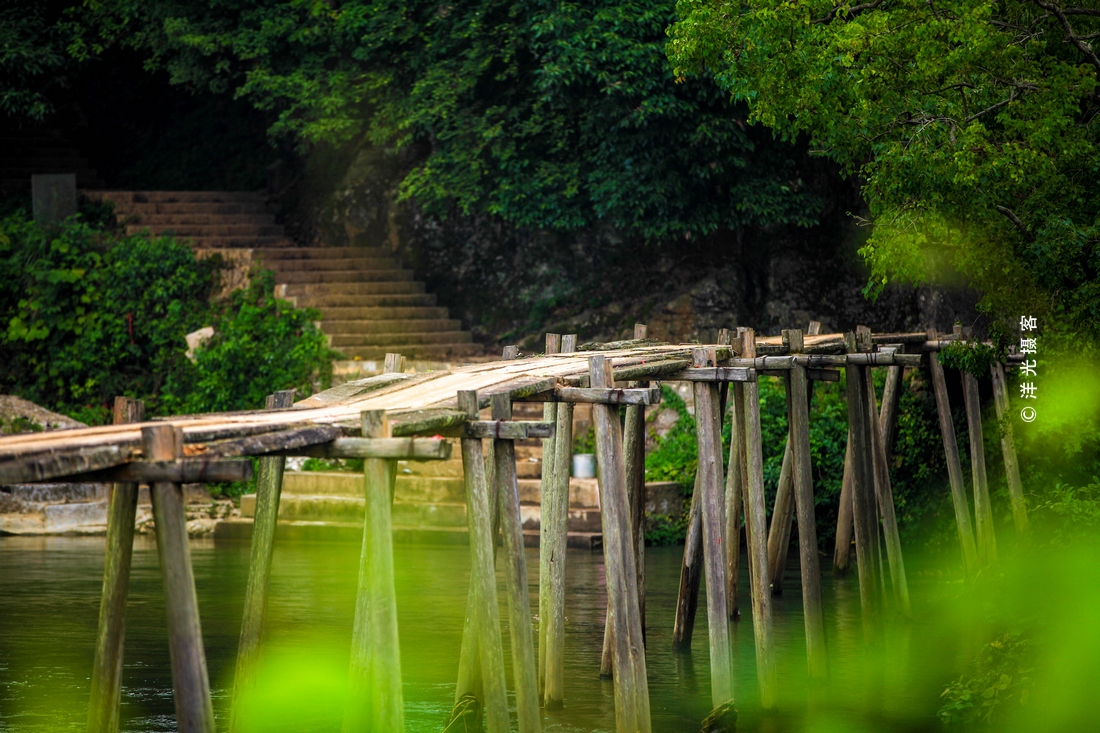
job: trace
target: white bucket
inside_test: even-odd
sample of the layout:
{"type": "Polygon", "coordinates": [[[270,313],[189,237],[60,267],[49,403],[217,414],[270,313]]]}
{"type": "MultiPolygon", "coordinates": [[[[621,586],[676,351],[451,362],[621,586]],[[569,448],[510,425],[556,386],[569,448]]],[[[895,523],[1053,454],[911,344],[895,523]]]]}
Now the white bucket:
{"type": "Polygon", "coordinates": [[[596,478],[596,458],[594,454],[576,454],[572,456],[572,475],[576,478],[596,478]]]}

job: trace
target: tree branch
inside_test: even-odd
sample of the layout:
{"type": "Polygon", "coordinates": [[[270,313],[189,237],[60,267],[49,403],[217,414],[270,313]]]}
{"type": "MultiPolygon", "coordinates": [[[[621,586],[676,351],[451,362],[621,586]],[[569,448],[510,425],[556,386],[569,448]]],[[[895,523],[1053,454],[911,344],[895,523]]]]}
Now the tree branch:
{"type": "MultiPolygon", "coordinates": [[[[877,8],[885,0],[872,0],[872,1],[853,6],[847,9],[846,17],[851,18],[865,11],[877,8]]],[[[821,24],[828,23],[837,18],[840,12],[844,10],[844,6],[837,6],[829,13],[821,18],[812,21],[813,24],[821,24]]]]}
{"type": "MultiPolygon", "coordinates": [[[[1097,70],[1100,76],[1100,59],[1090,46],[1076,35],[1067,17],[1067,12],[1062,10],[1052,3],[1041,0],[1034,0],[1038,6],[1054,14],[1062,24],[1068,40],[1082,53],[1097,70]]],[[[1081,11],[1070,14],[1087,15],[1100,15],[1100,11],[1093,12],[1083,8],[1077,8],[1070,11],[1081,11]]]]}
{"type": "Polygon", "coordinates": [[[1026,241],[1032,244],[1035,240],[1035,236],[1026,226],[1013,211],[1005,207],[999,205],[995,205],[995,209],[1007,218],[1019,230],[1026,241]]]}

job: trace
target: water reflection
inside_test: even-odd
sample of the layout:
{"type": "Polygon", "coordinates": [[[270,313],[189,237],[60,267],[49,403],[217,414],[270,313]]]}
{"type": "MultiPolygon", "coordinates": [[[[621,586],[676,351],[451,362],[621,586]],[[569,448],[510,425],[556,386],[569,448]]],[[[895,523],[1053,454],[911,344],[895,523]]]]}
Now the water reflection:
{"type": "MultiPolygon", "coordinates": [[[[83,730],[102,576],[103,538],[0,538],[0,731],[83,730]]],[[[252,704],[274,723],[264,730],[333,731],[340,729],[342,681],[347,668],[359,547],[351,543],[282,543],[276,547],[270,590],[263,690],[252,704]]],[[[435,732],[451,707],[468,583],[468,550],[462,546],[399,546],[394,550],[408,731],[435,732]]],[[[700,607],[691,655],[671,653],[671,635],[682,548],[660,548],[647,553],[648,668],[654,731],[694,731],[711,706],[705,608],[700,607]]],[[[545,731],[614,731],[612,683],[598,679],[605,608],[602,555],[572,550],[568,558],[566,678],[566,709],[544,713],[545,731]]],[[[128,613],[122,718],[125,731],[169,731],[174,725],[163,601],[154,541],[139,536],[135,550],[128,613]]],[[[196,541],[192,553],[218,724],[226,723],[248,558],[248,543],[196,541]]],[[[775,602],[776,645],[781,654],[780,687],[788,691],[805,690],[805,648],[797,565],[793,562],[786,580],[787,592],[775,602]]],[[[854,577],[834,583],[826,577],[824,600],[833,674],[845,679],[861,673],[839,661],[860,644],[859,599],[854,577]]],[[[742,620],[734,625],[735,687],[738,703],[751,708],[757,694],[756,667],[746,578],[742,578],[742,620]]],[[[906,677],[903,669],[881,678],[879,690],[858,686],[867,695],[895,694],[906,677]]],[[[538,555],[529,550],[528,567],[533,609],[537,609],[538,555]]],[[[510,665],[506,608],[501,606],[506,664],[510,665]]],[[[896,652],[906,659],[912,651],[907,634],[901,636],[896,652]]]]}

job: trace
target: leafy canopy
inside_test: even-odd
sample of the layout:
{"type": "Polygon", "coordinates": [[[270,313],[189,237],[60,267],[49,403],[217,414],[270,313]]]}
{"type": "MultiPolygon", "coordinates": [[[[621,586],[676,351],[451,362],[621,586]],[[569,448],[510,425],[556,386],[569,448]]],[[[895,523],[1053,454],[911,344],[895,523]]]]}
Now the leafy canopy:
{"type": "Polygon", "coordinates": [[[651,0],[578,3],[467,0],[443,5],[422,0],[324,2],[233,0],[168,0],[151,4],[122,0],[87,0],[83,24],[96,31],[76,51],[89,54],[115,39],[147,53],[150,65],[166,68],[173,82],[216,91],[229,91],[278,116],[270,133],[310,144],[366,141],[409,151],[416,162],[401,183],[401,194],[433,213],[488,213],[525,227],[564,230],[603,225],[652,238],[702,234],[743,225],[814,224],[821,204],[807,193],[788,149],[744,127],[741,111],[711,79],[694,77],[677,84],[664,52],[665,31],[675,17],[672,1],[651,0]]]}
{"type": "Polygon", "coordinates": [[[1096,334],[1100,313],[1100,191],[1096,184],[1100,161],[1097,148],[1100,59],[1088,40],[1100,37],[1100,8],[1071,8],[1043,0],[874,0],[856,5],[826,0],[779,2],[772,0],[678,0],[679,20],[670,30],[669,54],[680,75],[707,71],[736,99],[749,104],[751,120],[768,126],[787,139],[808,136],[816,152],[840,163],[850,173],[861,174],[875,229],[862,252],[872,266],[872,293],[892,280],[927,282],[951,266],[964,274],[985,294],[984,305],[1007,321],[1026,312],[1096,334]]]}

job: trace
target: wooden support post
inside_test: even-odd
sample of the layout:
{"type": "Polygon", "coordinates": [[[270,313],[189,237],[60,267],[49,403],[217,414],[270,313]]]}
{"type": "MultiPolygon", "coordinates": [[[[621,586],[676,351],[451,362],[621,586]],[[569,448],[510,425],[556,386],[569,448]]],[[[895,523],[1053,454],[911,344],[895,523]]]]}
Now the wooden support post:
{"type": "MultiPolygon", "coordinates": [[[[196,594],[186,527],[186,519],[181,485],[172,483],[155,483],[150,487],[159,559],[164,582],[167,625],[178,730],[182,733],[214,733],[214,718],[196,594]]],[[[177,461],[182,455],[182,432],[168,424],[142,428],[143,455],[153,461],[177,461]]]]}
{"type": "Polygon", "coordinates": [[[897,420],[902,392],[902,382],[904,367],[900,366],[887,366],[887,376],[884,388],[882,405],[879,420],[884,450],[888,458],[892,455],[897,433],[897,420]]]}
{"type": "MultiPolygon", "coordinates": [[[[596,431],[597,459],[601,469],[599,484],[600,488],[607,586],[614,631],[613,644],[615,705],[617,729],[620,733],[651,733],[650,711],[644,647],[638,605],[637,577],[626,491],[625,462],[617,407],[597,404],[592,407],[596,431]]],[[[613,383],[611,364],[603,355],[595,355],[589,358],[591,386],[596,387],[611,387],[613,383]]]]}
{"type": "Polygon", "coordinates": [[[1018,534],[1022,536],[1027,533],[1028,519],[1022,489],[1011,421],[1007,417],[1009,410],[1009,401],[1003,366],[1000,362],[995,362],[991,367],[991,373],[996,411],[1000,428],[1000,437],[1008,487],[1015,527],[1018,534]]]}
{"type": "MultiPolygon", "coordinates": [[[[467,655],[460,662],[460,675],[456,693],[456,702],[467,694],[474,694],[483,705],[486,715],[488,733],[508,733],[509,723],[502,643],[498,609],[495,564],[495,540],[490,499],[481,440],[466,438],[461,440],[471,558],[471,580],[463,648],[467,655]]],[[[478,418],[478,401],[476,391],[458,392],[458,408],[466,413],[470,421],[478,418]]]]}
{"type": "MultiPolygon", "coordinates": [[[[795,513],[795,504],[792,494],[794,480],[792,462],[792,453],[789,430],[782,463],[768,539],[769,567],[771,571],[771,592],[775,595],[781,595],[791,541],[791,534],[795,513]]],[[[784,378],[788,415],[792,409],[790,399],[791,390],[790,371],[786,372],[784,378]]],[[[820,322],[811,321],[807,331],[808,335],[817,335],[820,331],[820,322]]],[[[797,353],[791,345],[789,340],[791,331],[783,331],[783,342],[792,354],[797,353]]],[[[812,399],[813,385],[807,368],[807,405],[812,399]]]]}
{"type": "Polygon", "coordinates": [[[967,419],[971,460],[977,547],[979,561],[984,567],[997,561],[997,548],[988,488],[978,381],[970,372],[964,369],[961,373],[965,408],[967,419]]]}
{"type": "MultiPolygon", "coordinates": [[[[790,390],[789,439],[788,443],[791,447],[794,479],[793,491],[798,525],[798,538],[808,664],[811,677],[816,680],[824,680],[828,673],[827,658],[822,607],[820,570],[818,557],[812,475],[812,463],[809,430],[810,383],[805,367],[795,365],[791,370],[789,380],[790,390]]],[[[788,331],[790,353],[802,353],[804,344],[802,332],[798,330],[788,331]]]]}
{"type": "Polygon", "coordinates": [[[702,576],[701,572],[703,548],[700,501],[699,480],[697,472],[691,501],[689,507],[689,512],[676,608],[673,635],[673,651],[690,652],[698,601],[699,590],[702,576]]]}
{"type": "MultiPolygon", "coordinates": [[[[938,353],[932,351],[929,355],[929,364],[946,458],[950,485],[965,569],[968,576],[974,576],[978,566],[977,552],[970,517],[970,512],[963,483],[962,471],[943,369],[938,358],[938,353]]],[[[938,338],[935,329],[928,329],[928,339],[933,341],[938,338]]]]}
{"type": "MultiPolygon", "coordinates": [[[[350,676],[343,728],[344,733],[404,731],[404,713],[394,573],[391,508],[396,461],[387,459],[364,459],[365,517],[351,649],[350,676]]],[[[364,411],[361,416],[362,434],[365,438],[389,438],[390,426],[385,411],[364,411]]]]}
{"type": "MultiPolygon", "coordinates": [[[[887,561],[890,569],[891,585],[896,606],[899,612],[906,617],[911,617],[911,608],[903,556],[897,523],[888,462],[888,455],[885,448],[885,429],[880,419],[875,418],[876,412],[875,408],[876,400],[870,367],[862,367],[866,370],[865,375],[866,398],[872,420],[871,439],[872,457],[877,503],[886,544],[887,561]]],[[[890,396],[884,392],[883,411],[886,409],[885,398],[890,396]]]]}
{"type": "MultiPolygon", "coordinates": [[[[881,626],[881,569],[879,542],[871,436],[873,418],[866,397],[866,379],[862,366],[849,365],[845,368],[847,389],[849,426],[852,448],[852,495],[854,528],[862,612],[865,634],[868,639],[877,639],[881,626]]],[[[868,346],[862,342],[857,346],[856,335],[850,332],[845,334],[845,341],[850,354],[868,346]]]]}
{"type": "MultiPolygon", "coordinates": [[[[755,380],[744,384],[745,439],[748,475],[746,516],[748,528],[749,562],[751,568],[753,621],[761,704],[766,709],[776,708],[778,702],[778,685],[773,633],[771,599],[767,581],[769,577],[766,541],[766,527],[760,418],[759,386],[755,380]]],[[[753,329],[745,329],[741,333],[742,357],[756,358],[755,335],[753,329]]]]}
{"type": "MultiPolygon", "coordinates": [[[[645,516],[647,500],[645,472],[645,405],[628,405],[625,409],[624,444],[628,496],[632,509],[632,520],[631,525],[634,536],[635,547],[639,613],[644,641],[646,636],[645,544],[645,516]]],[[[643,324],[634,324],[634,340],[643,340],[647,338],[647,327],[643,324]]],[[[649,387],[649,382],[632,382],[628,385],[633,388],[649,387]]]]}
{"type": "MultiPolygon", "coordinates": [[[[263,638],[269,581],[285,462],[285,456],[267,456],[258,459],[259,467],[257,478],[256,504],[251,542],[249,567],[233,691],[229,729],[231,733],[238,729],[238,708],[241,697],[252,691],[260,657],[260,647],[263,638]]],[[[284,409],[292,406],[295,390],[284,390],[267,396],[266,409],[284,409]]]]}
{"type": "Polygon", "coordinates": [[[503,348],[502,356],[502,360],[510,360],[517,359],[519,354],[518,350],[518,346],[514,345],[510,345],[503,348]]]}
{"type": "MultiPolygon", "coordinates": [[[[508,440],[495,440],[494,445],[495,474],[504,550],[507,564],[506,574],[508,599],[519,733],[538,733],[540,728],[537,664],[534,649],[523,535],[515,460],[514,444],[508,440]]],[[[498,393],[491,396],[492,416],[494,420],[511,420],[511,396],[507,393],[498,393]]]]}
{"type": "MultiPolygon", "coordinates": [[[[641,620],[643,640],[645,640],[645,506],[646,499],[645,486],[645,460],[644,405],[628,405],[625,410],[624,421],[624,446],[628,504],[630,508],[631,530],[633,536],[639,600],[639,615],[641,620]]],[[[605,617],[604,641],[601,662],[601,677],[610,678],[613,673],[613,660],[611,635],[613,631],[611,622],[612,616],[609,611],[605,617]]],[[[644,324],[635,324],[633,340],[642,340],[646,338],[647,329],[644,324]]],[[[629,382],[629,388],[648,386],[648,382],[629,382]]]]}
{"type": "MultiPolygon", "coordinates": [[[[724,485],[718,391],[717,383],[695,382],[693,386],[698,448],[698,484],[703,544],[703,561],[706,578],[712,700],[713,708],[728,701],[733,697],[727,588],[726,555],[724,542],[725,524],[725,508],[722,495],[724,485]]],[[[713,350],[696,348],[693,353],[694,367],[714,366],[713,350]]]]}
{"type": "MultiPolygon", "coordinates": [[[[541,696],[545,691],[547,631],[551,621],[549,610],[549,599],[551,592],[550,570],[551,552],[547,548],[547,539],[550,532],[547,526],[548,514],[553,514],[556,507],[555,494],[557,487],[553,473],[556,468],[555,458],[555,437],[542,439],[542,455],[540,497],[539,604],[538,684],[541,696]]],[[[545,353],[548,355],[560,353],[561,335],[547,333],[545,339],[545,353]]],[[[543,421],[556,424],[557,404],[553,402],[546,402],[543,406],[543,421]]]]}
{"type": "Polygon", "coordinates": [[[404,373],[406,366],[406,357],[397,353],[387,353],[385,357],[383,373],[404,373]]]}
{"type": "MultiPolygon", "coordinates": [[[[107,532],[105,567],[94,663],[92,673],[88,725],[88,733],[117,733],[120,727],[119,719],[125,628],[125,618],[135,525],[138,488],[137,483],[119,483],[111,486],[107,532]]],[[[113,407],[113,424],[141,423],[144,413],[143,401],[116,396],[113,407]]]]}
{"type": "Polygon", "coordinates": [[[848,572],[850,565],[850,551],[853,535],[853,503],[852,499],[853,487],[853,464],[852,445],[854,439],[850,419],[847,439],[842,479],[842,484],[838,507],[838,518],[835,542],[833,566],[834,574],[844,575],[848,572]]]}
{"type": "MultiPolygon", "coordinates": [[[[792,449],[790,432],[788,432],[768,535],[768,555],[770,574],[770,592],[774,595],[782,595],[782,581],[786,566],[787,553],[790,543],[791,528],[794,511],[793,490],[792,449]]],[[[788,416],[792,411],[790,375],[789,370],[784,377],[788,416]]]]}
{"type": "MultiPolygon", "coordinates": [[[[727,535],[727,566],[729,597],[728,601],[731,618],[736,621],[740,618],[739,593],[740,543],[742,517],[746,517],[748,477],[748,463],[746,451],[745,426],[745,409],[744,382],[734,382],[730,385],[732,405],[730,458],[726,489],[727,535]]],[[[746,521],[745,526],[747,547],[751,525],[746,521]]],[[[748,564],[751,579],[751,560],[748,564]]]]}
{"type": "MultiPolygon", "coordinates": [[[[549,623],[546,630],[546,663],[543,692],[543,704],[548,710],[561,709],[564,699],[564,635],[565,613],[565,577],[568,531],[567,523],[572,451],[572,435],[574,404],[561,402],[557,407],[554,452],[549,458],[544,454],[543,468],[552,462],[553,489],[551,502],[543,500],[543,536],[539,554],[547,554],[549,586],[547,613],[549,623]]],[[[573,353],[576,348],[576,335],[567,335],[562,338],[561,353],[573,353]]]]}

